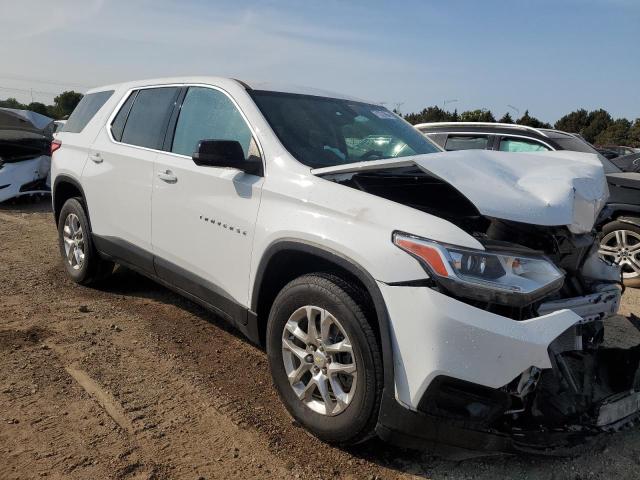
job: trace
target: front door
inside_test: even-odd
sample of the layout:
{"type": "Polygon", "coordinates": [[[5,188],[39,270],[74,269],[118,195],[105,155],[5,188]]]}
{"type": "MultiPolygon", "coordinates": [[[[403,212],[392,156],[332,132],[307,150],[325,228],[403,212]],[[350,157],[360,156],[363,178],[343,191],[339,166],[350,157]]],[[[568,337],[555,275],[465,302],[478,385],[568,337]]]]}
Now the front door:
{"type": "Polygon", "coordinates": [[[249,274],[254,230],[260,199],[263,178],[236,169],[201,166],[196,165],[191,157],[199,141],[207,139],[222,140],[237,140],[242,146],[246,157],[259,154],[250,128],[236,105],[227,94],[213,87],[188,87],[178,115],[173,136],[165,146],[166,152],[158,153],[155,166],[152,201],[152,239],[157,274],[172,284],[218,307],[229,316],[235,317],[236,308],[248,306],[249,274]]]}

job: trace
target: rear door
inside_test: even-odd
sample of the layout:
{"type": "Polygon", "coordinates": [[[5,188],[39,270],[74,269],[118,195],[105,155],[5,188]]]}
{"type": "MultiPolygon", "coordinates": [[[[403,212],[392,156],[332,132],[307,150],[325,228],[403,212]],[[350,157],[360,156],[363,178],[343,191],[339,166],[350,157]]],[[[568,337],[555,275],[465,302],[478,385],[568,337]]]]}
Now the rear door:
{"type": "Polygon", "coordinates": [[[151,193],[154,170],[154,161],[162,145],[168,122],[180,89],[174,86],[166,87],[144,88],[131,91],[124,99],[109,123],[102,129],[91,148],[83,176],[92,225],[92,231],[97,237],[96,242],[99,249],[110,252],[148,271],[153,272],[151,237],[151,193]]]}
{"type": "Polygon", "coordinates": [[[241,144],[246,158],[261,156],[249,124],[235,102],[223,91],[214,87],[190,86],[170,128],[174,135],[169,135],[164,148],[168,151],[158,154],[153,181],[152,236],[158,276],[215,306],[230,317],[237,318],[238,307],[248,305],[248,283],[254,228],[260,201],[263,178],[231,168],[223,168],[195,165],[191,156],[200,140],[236,140],[241,144]]]}

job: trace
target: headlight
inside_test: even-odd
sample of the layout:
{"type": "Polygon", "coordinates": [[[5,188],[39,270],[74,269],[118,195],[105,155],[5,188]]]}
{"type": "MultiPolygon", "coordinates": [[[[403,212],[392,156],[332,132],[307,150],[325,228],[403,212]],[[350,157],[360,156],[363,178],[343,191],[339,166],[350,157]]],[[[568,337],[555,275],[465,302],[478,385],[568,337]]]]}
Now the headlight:
{"type": "Polygon", "coordinates": [[[524,306],[560,288],[564,281],[564,274],[550,261],[545,257],[505,251],[486,251],[463,248],[444,244],[406,234],[396,232],[393,236],[394,244],[417,259],[437,283],[456,294],[464,297],[511,306],[524,306]]]}

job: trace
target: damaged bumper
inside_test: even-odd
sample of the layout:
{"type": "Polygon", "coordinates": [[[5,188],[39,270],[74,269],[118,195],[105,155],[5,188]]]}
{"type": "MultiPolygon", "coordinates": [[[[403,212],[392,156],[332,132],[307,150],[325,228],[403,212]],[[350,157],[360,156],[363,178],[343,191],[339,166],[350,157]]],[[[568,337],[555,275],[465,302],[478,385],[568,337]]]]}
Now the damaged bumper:
{"type": "Polygon", "coordinates": [[[50,156],[43,155],[38,157],[17,162],[7,163],[0,162],[0,202],[23,195],[39,193],[50,193],[50,156]]]}
{"type": "Polygon", "coordinates": [[[388,306],[394,349],[395,398],[388,394],[383,400],[377,431],[385,440],[411,448],[423,448],[443,444],[469,449],[507,452],[534,451],[541,453],[557,453],[576,446],[601,433],[618,430],[634,423],[640,412],[640,346],[627,349],[603,346],[604,325],[618,309],[621,294],[618,286],[606,285],[595,293],[587,296],[544,303],[538,309],[539,317],[518,321],[479,309],[426,287],[397,287],[379,283],[380,288],[388,306]]]}

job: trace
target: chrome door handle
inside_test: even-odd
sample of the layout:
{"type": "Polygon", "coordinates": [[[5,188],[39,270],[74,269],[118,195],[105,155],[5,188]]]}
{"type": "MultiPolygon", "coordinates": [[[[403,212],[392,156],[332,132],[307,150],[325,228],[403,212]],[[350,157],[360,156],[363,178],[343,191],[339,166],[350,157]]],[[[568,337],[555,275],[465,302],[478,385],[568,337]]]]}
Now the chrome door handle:
{"type": "Polygon", "coordinates": [[[167,170],[159,172],[158,172],[157,176],[162,180],[167,183],[175,183],[177,182],[177,178],[173,173],[171,170],[167,170]]]}
{"type": "Polygon", "coordinates": [[[90,160],[97,164],[101,163],[103,162],[103,158],[102,158],[100,153],[94,153],[89,156],[90,160]]]}

